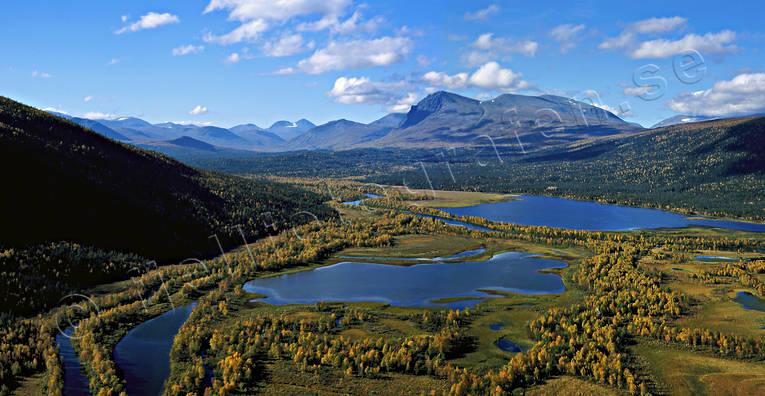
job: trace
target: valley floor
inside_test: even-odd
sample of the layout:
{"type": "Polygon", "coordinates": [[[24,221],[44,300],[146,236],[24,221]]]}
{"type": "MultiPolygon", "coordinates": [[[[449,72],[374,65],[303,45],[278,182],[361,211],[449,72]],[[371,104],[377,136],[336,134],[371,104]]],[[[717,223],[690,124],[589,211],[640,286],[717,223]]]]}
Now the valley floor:
{"type": "MultiPolygon", "coordinates": [[[[218,259],[161,267],[128,281],[99,286],[86,292],[100,309],[98,315],[58,308],[38,318],[29,318],[16,326],[37,330],[42,344],[56,331],[51,325],[66,316],[80,320],[75,345],[94,394],[120,394],[126,387],[112,355],[113,347],[131,327],[177,305],[199,302],[175,338],[170,355],[170,374],[164,394],[423,394],[506,394],[523,389],[530,395],[639,394],[756,394],[765,390],[765,312],[737,303],[738,293],[747,292],[757,301],[765,292],[764,236],[758,233],[702,228],[629,232],[571,231],[541,227],[483,224],[500,232],[477,231],[412,216],[406,213],[434,214],[432,207],[459,206],[513,199],[505,195],[437,192],[436,199],[373,201],[363,207],[337,204],[342,220],[311,224],[241,247],[218,259]],[[568,267],[548,271],[560,275],[567,289],[561,294],[527,295],[498,292],[469,309],[453,311],[431,307],[410,308],[365,302],[269,305],[241,289],[244,282],[258,277],[279,276],[347,261],[364,261],[340,256],[384,257],[389,265],[412,265],[401,258],[445,257],[475,249],[486,249],[469,260],[485,260],[502,251],[526,252],[567,263],[568,267]],[[497,347],[500,340],[511,341],[521,352],[508,352],[497,347]],[[730,257],[736,260],[704,259],[695,256],[730,257]]],[[[60,365],[49,357],[50,368],[15,379],[15,394],[60,394],[63,384],[60,365]]],[[[355,199],[365,187],[337,188],[340,200],[355,199]]]]}

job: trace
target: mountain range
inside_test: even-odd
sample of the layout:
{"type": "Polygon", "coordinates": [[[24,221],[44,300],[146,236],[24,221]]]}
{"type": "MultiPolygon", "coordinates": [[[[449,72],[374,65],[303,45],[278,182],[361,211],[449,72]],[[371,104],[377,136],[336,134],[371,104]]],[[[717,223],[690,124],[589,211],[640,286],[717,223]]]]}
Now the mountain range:
{"type": "Polygon", "coordinates": [[[168,122],[153,124],[135,117],[125,117],[114,119],[87,119],[59,113],[52,113],[113,139],[164,153],[190,151],[197,154],[218,152],[227,153],[232,150],[266,152],[317,150],[340,150],[358,148],[422,148],[482,145],[522,145],[526,147],[544,146],[602,136],[642,130],[641,126],[626,122],[607,110],[579,101],[552,95],[533,96],[504,94],[490,100],[482,101],[443,91],[428,95],[406,113],[392,113],[368,124],[342,119],[316,126],[305,118],[294,122],[279,120],[266,129],[250,123],[227,128],[168,122]],[[190,139],[213,146],[209,147],[194,143],[190,139]]]}
{"type": "MultiPolygon", "coordinates": [[[[87,119],[59,113],[52,113],[113,139],[171,155],[183,154],[201,156],[236,156],[251,152],[278,152],[324,150],[343,150],[361,148],[422,148],[488,146],[515,146],[527,151],[599,137],[617,135],[644,130],[643,126],[625,121],[609,111],[594,105],[555,95],[532,96],[511,94],[504,94],[492,99],[481,101],[445,91],[438,91],[427,96],[405,113],[392,113],[368,124],[342,119],[316,125],[305,119],[294,121],[277,121],[266,129],[251,123],[238,125],[228,128],[190,124],[166,123],[153,124],[135,117],[126,117],[114,119],[87,119]]],[[[653,128],[711,119],[701,116],[676,115],[658,123],[653,128]]]]}

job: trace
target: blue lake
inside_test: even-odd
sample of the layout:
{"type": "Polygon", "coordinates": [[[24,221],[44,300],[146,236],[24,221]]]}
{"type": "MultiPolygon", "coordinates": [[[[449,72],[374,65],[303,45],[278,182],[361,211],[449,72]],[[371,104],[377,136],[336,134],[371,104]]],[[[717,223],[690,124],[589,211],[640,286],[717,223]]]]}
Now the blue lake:
{"type": "Polygon", "coordinates": [[[515,252],[498,253],[489,260],[441,263],[420,263],[410,266],[398,266],[378,263],[344,262],[311,270],[265,278],[260,278],[247,282],[244,286],[245,291],[263,294],[266,298],[254,300],[278,305],[294,303],[313,304],[322,301],[367,301],[382,302],[398,306],[434,306],[458,309],[474,306],[482,300],[471,299],[446,303],[433,303],[434,299],[454,297],[493,297],[477,289],[493,290],[525,294],[552,294],[565,292],[565,287],[559,275],[548,273],[539,273],[540,270],[567,267],[566,263],[554,260],[536,258],[530,254],[515,252]]]}
{"type": "Polygon", "coordinates": [[[482,253],[487,250],[482,248],[480,249],[472,250],[461,252],[451,256],[446,257],[426,258],[395,257],[378,257],[356,256],[340,256],[340,258],[354,259],[371,260],[381,260],[396,261],[400,260],[407,261],[443,261],[464,258],[476,255],[482,253]]]}
{"type": "Polygon", "coordinates": [[[518,353],[523,351],[524,348],[510,341],[503,338],[501,338],[497,341],[496,345],[498,348],[506,352],[514,353],[518,353]]]}
{"type": "Polygon", "coordinates": [[[749,310],[755,310],[765,312],[765,300],[762,299],[748,292],[738,292],[734,300],[736,302],[742,305],[743,308],[749,310]]]}
{"type": "Polygon", "coordinates": [[[545,226],[581,230],[620,231],[627,230],[665,228],[679,228],[691,226],[705,226],[748,231],[765,232],[765,224],[760,224],[732,221],[705,219],[690,219],[679,214],[652,209],[628,207],[550,197],[525,195],[511,201],[482,204],[467,207],[449,208],[440,208],[440,210],[454,215],[482,217],[489,220],[524,225],[545,226]]]}
{"type": "Polygon", "coordinates": [[[173,343],[175,335],[191,313],[196,303],[190,305],[176,308],[143,323],[130,330],[119,342],[114,349],[114,360],[123,372],[126,383],[127,394],[131,396],[156,396],[162,394],[164,383],[170,374],[169,359],[169,353],[173,343]]]}
{"type": "Polygon", "coordinates": [[[59,349],[59,355],[64,371],[64,394],[68,396],[76,396],[91,395],[89,387],[89,381],[83,373],[79,359],[71,343],[71,337],[74,331],[74,327],[69,327],[62,333],[56,334],[55,342],[59,349]]]}

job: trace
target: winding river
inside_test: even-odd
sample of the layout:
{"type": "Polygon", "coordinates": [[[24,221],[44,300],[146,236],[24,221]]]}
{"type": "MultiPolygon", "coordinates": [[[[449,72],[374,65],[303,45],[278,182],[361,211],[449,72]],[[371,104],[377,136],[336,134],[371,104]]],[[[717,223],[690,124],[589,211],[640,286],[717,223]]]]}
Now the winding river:
{"type": "Polygon", "coordinates": [[[114,351],[114,360],[123,372],[128,395],[133,396],[156,396],[162,393],[163,388],[170,371],[169,362],[169,354],[175,335],[191,313],[196,303],[175,308],[143,323],[130,330],[118,343],[114,351]]]}
{"type": "MultiPolygon", "coordinates": [[[[471,307],[493,295],[486,291],[496,291],[526,294],[552,294],[565,292],[561,276],[543,270],[566,267],[565,263],[520,252],[503,252],[483,261],[468,261],[469,257],[485,252],[479,249],[459,253],[452,256],[427,259],[415,258],[352,257],[366,262],[344,262],[311,270],[253,280],[245,283],[244,290],[264,294],[265,298],[256,300],[272,304],[306,303],[311,304],[321,301],[377,301],[399,306],[434,306],[455,309],[471,307]],[[383,264],[378,260],[411,260],[415,265],[403,266],[383,264]]],[[[468,207],[440,209],[451,214],[482,217],[488,220],[519,224],[606,231],[707,226],[749,231],[765,232],[765,225],[743,222],[688,218],[669,212],[547,197],[525,195],[512,201],[476,205],[468,207]]],[[[124,374],[128,395],[135,396],[161,394],[169,372],[169,353],[175,335],[191,313],[195,304],[176,308],[135,327],[118,343],[114,351],[114,359],[124,374]]],[[[65,373],[65,395],[90,395],[87,381],[68,337],[73,329],[68,329],[66,334],[59,334],[56,338],[65,373]]],[[[740,293],[736,300],[749,309],[761,308],[753,296],[740,293]]],[[[502,338],[496,346],[502,349],[514,352],[521,348],[502,338]]],[[[490,229],[471,224],[435,217],[447,223],[482,230],[490,229]]],[[[364,199],[345,203],[353,205],[360,205],[364,199]]],[[[498,330],[502,326],[494,325],[492,329],[498,330]]],[[[212,376],[207,371],[206,382],[212,376]]],[[[366,194],[369,199],[379,196],[366,194]]]]}
{"type": "Polygon", "coordinates": [[[89,382],[83,372],[78,356],[73,347],[71,341],[71,337],[74,331],[74,327],[69,327],[62,333],[58,333],[55,338],[56,345],[59,349],[59,355],[64,371],[64,394],[68,396],[78,396],[91,395],[89,387],[89,382]]]}

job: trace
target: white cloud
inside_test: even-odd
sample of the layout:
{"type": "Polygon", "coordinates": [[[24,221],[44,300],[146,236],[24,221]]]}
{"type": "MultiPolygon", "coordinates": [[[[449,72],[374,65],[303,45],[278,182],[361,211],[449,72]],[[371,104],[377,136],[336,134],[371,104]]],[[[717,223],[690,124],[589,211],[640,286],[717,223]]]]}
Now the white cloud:
{"type": "Polygon", "coordinates": [[[46,112],[55,112],[67,115],[69,115],[69,113],[56,107],[46,107],[41,109],[46,112]]]}
{"type": "Polygon", "coordinates": [[[118,118],[118,115],[110,113],[96,112],[88,112],[84,114],[83,113],[82,118],[93,119],[114,119],[118,118]]]}
{"type": "Polygon", "coordinates": [[[616,108],[610,106],[606,104],[595,101],[592,102],[587,104],[591,104],[593,106],[600,108],[609,112],[615,115],[619,115],[620,116],[622,115],[620,110],[616,108]]]}
{"type": "Polygon", "coordinates": [[[687,20],[678,16],[673,17],[653,18],[639,21],[632,24],[631,28],[637,32],[642,34],[649,33],[662,33],[674,30],[676,28],[685,24],[687,20]]]}
{"type": "Polygon", "coordinates": [[[493,4],[486,8],[478,10],[474,12],[468,12],[463,15],[465,20],[475,21],[486,20],[489,16],[499,13],[500,9],[497,5],[493,4]]]}
{"type": "Polygon", "coordinates": [[[172,50],[172,56],[182,56],[190,54],[198,54],[204,50],[204,46],[184,45],[186,46],[180,46],[172,50]]]}
{"type": "Polygon", "coordinates": [[[522,73],[516,73],[509,69],[502,68],[497,62],[488,62],[483,65],[471,75],[464,72],[451,75],[441,72],[432,71],[427,73],[422,77],[422,81],[427,82],[431,87],[441,87],[456,90],[462,90],[472,87],[477,87],[495,91],[510,92],[533,89],[533,85],[522,79],[522,73]]]}
{"type": "Polygon", "coordinates": [[[638,40],[641,34],[654,34],[671,32],[685,25],[687,20],[678,16],[662,18],[652,18],[635,22],[626,26],[618,36],[607,39],[597,46],[602,50],[624,50],[627,55],[633,59],[650,58],[665,58],[680,54],[687,50],[695,50],[703,54],[721,54],[734,52],[739,49],[732,43],[736,40],[736,34],[728,29],[717,33],[707,33],[703,35],[687,34],[680,39],[674,40],[664,38],[654,39],[642,42],[638,40]]]}
{"type": "Polygon", "coordinates": [[[488,62],[482,66],[474,73],[469,77],[469,83],[474,86],[492,90],[508,92],[528,89],[532,86],[522,78],[522,73],[515,73],[511,70],[502,68],[497,62],[488,62]]]}
{"type": "Polygon", "coordinates": [[[298,72],[295,68],[291,67],[285,67],[274,72],[271,74],[280,75],[287,75],[294,74],[298,72]]]}
{"type": "Polygon", "coordinates": [[[332,41],[324,48],[317,50],[311,57],[301,60],[298,64],[298,69],[310,74],[319,74],[333,70],[341,70],[353,68],[361,68],[377,66],[388,66],[402,61],[412,48],[412,41],[405,37],[383,37],[379,39],[343,41],[345,42],[332,41]]]}
{"type": "Polygon", "coordinates": [[[253,42],[259,37],[261,33],[265,32],[269,27],[268,23],[262,19],[257,19],[243,24],[229,33],[218,36],[208,33],[203,38],[204,41],[210,43],[215,43],[223,45],[227,45],[244,41],[253,42]]]}
{"type": "MultiPolygon", "coordinates": [[[[121,34],[127,32],[133,32],[146,29],[150,29],[169,24],[179,23],[180,21],[177,16],[169,13],[162,13],[150,12],[140,17],[141,18],[137,21],[116,31],[115,34],[121,34]]],[[[123,21],[128,20],[125,17],[123,21]]]]}
{"type": "Polygon", "coordinates": [[[407,96],[397,100],[395,104],[387,108],[388,113],[406,113],[410,110],[412,105],[413,105],[419,101],[420,95],[410,92],[407,96]]]}
{"type": "Polygon", "coordinates": [[[663,39],[652,40],[641,43],[633,50],[629,54],[632,59],[648,58],[664,58],[673,56],[681,53],[687,50],[696,50],[703,54],[723,54],[737,51],[737,47],[731,43],[736,39],[736,34],[730,30],[726,30],[718,33],[708,33],[702,36],[694,34],[688,34],[681,39],[674,41],[663,39]]]}
{"type": "Polygon", "coordinates": [[[422,76],[422,80],[432,86],[441,87],[454,90],[465,90],[468,86],[468,80],[469,76],[468,73],[458,73],[454,75],[449,75],[443,72],[431,71],[422,76]]]}
{"type": "Polygon", "coordinates": [[[408,111],[412,104],[416,103],[419,97],[416,93],[407,91],[412,87],[409,83],[403,81],[399,82],[379,82],[373,81],[366,77],[339,77],[335,82],[332,89],[326,93],[335,103],[352,104],[391,104],[386,110],[389,112],[404,112],[408,111]]]}
{"type": "Polygon", "coordinates": [[[238,53],[233,53],[224,59],[225,64],[226,63],[231,64],[239,62],[242,59],[238,53]]]}
{"type": "Polygon", "coordinates": [[[341,22],[337,15],[328,15],[317,21],[306,23],[302,23],[298,25],[297,30],[302,31],[311,31],[315,32],[327,29],[332,33],[337,34],[350,34],[360,32],[374,32],[386,21],[382,16],[376,16],[367,20],[362,20],[362,14],[357,10],[349,18],[341,22]]]}
{"type": "Polygon", "coordinates": [[[368,77],[339,77],[335,82],[332,89],[325,94],[330,97],[337,103],[350,104],[357,104],[361,103],[372,104],[387,104],[392,102],[402,87],[403,83],[388,83],[371,81],[368,77]]]}
{"type": "Polygon", "coordinates": [[[598,45],[598,48],[602,50],[615,50],[622,49],[634,44],[636,36],[633,32],[629,31],[623,31],[620,35],[616,37],[610,38],[598,45]]]}
{"type": "Polygon", "coordinates": [[[623,89],[623,94],[627,96],[639,96],[644,95],[651,91],[654,87],[650,86],[628,86],[623,89]]]}
{"type": "Polygon", "coordinates": [[[572,49],[576,46],[576,41],[581,40],[580,34],[585,28],[585,24],[580,24],[576,25],[572,24],[562,24],[551,29],[549,33],[554,40],[560,43],[560,52],[564,53],[572,49]]]}
{"type": "Polygon", "coordinates": [[[267,42],[262,46],[262,50],[265,55],[273,57],[289,56],[303,51],[305,47],[312,48],[315,44],[312,42],[305,44],[302,34],[285,34],[278,39],[270,42],[267,42]]]}
{"type": "Polygon", "coordinates": [[[492,55],[488,52],[480,51],[471,51],[467,54],[462,56],[462,60],[467,64],[473,66],[483,64],[490,60],[492,55]]]}
{"type": "Polygon", "coordinates": [[[692,92],[683,92],[667,102],[668,107],[674,111],[681,114],[715,116],[731,116],[758,113],[765,113],[765,73],[748,73],[739,75],[728,81],[724,80],[716,82],[711,89],[692,92]]]}
{"type": "Polygon", "coordinates": [[[122,15],[121,18],[121,20],[123,23],[127,21],[129,17],[129,15],[122,15]]]}
{"type": "Polygon", "coordinates": [[[475,98],[479,100],[485,100],[489,99],[493,97],[494,96],[487,92],[482,92],[475,95],[475,98]]]}
{"type": "Polygon", "coordinates": [[[113,58],[106,64],[107,66],[114,65],[120,62],[120,60],[116,58],[113,58]]]}
{"type": "Polygon", "coordinates": [[[339,15],[350,4],[350,0],[280,0],[276,1],[272,0],[211,0],[207,7],[205,8],[204,13],[209,13],[218,10],[229,10],[229,20],[247,21],[257,19],[264,19],[281,21],[285,21],[297,16],[302,16],[314,14],[323,15],[339,15]]]}
{"type": "Polygon", "coordinates": [[[196,107],[188,112],[188,114],[193,115],[200,115],[204,114],[208,112],[208,110],[206,107],[199,105],[196,106],[196,107]]]}
{"type": "Polygon", "coordinates": [[[90,102],[93,98],[93,96],[87,96],[83,98],[83,102],[88,103],[86,102],[90,102]]]}
{"type": "Polygon", "coordinates": [[[32,72],[32,76],[35,77],[47,78],[51,78],[53,76],[50,74],[45,72],[41,72],[37,70],[35,70],[32,72]]]}
{"type": "MultiPolygon", "coordinates": [[[[301,26],[313,26],[314,29],[319,30],[340,24],[338,18],[350,4],[351,0],[211,0],[204,11],[205,14],[220,10],[227,10],[229,14],[228,19],[238,21],[243,24],[227,34],[218,36],[209,34],[205,37],[205,41],[223,44],[229,44],[244,41],[252,42],[262,33],[274,26],[281,25],[294,17],[314,15],[321,16],[318,21],[308,24],[302,24],[301,26]]],[[[351,23],[356,23],[358,16],[351,23]]]]}
{"type": "Polygon", "coordinates": [[[533,57],[538,49],[538,43],[531,41],[519,41],[515,42],[508,38],[493,38],[493,33],[486,33],[481,35],[480,35],[476,41],[472,43],[472,46],[480,50],[484,50],[495,53],[520,53],[528,57],[533,57]]]}

